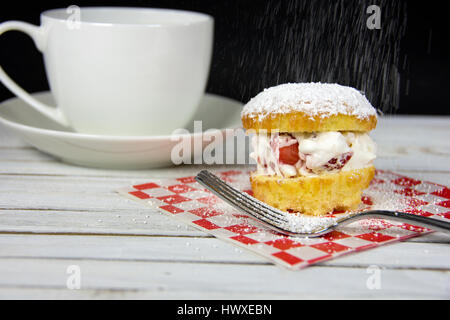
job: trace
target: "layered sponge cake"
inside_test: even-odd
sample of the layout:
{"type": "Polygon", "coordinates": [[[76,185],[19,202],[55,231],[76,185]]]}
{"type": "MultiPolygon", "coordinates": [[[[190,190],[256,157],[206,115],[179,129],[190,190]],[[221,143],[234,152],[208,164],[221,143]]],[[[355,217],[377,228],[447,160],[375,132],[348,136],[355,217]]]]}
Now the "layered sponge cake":
{"type": "Polygon", "coordinates": [[[281,210],[303,213],[309,215],[324,215],[335,210],[352,210],[357,208],[361,200],[362,191],[369,186],[375,172],[373,164],[377,147],[368,134],[377,124],[376,111],[364,95],[354,88],[334,84],[316,83],[289,83],[266,89],[248,102],[242,112],[242,123],[249,133],[253,133],[252,142],[253,151],[251,157],[257,162],[257,168],[250,178],[254,196],[260,200],[281,210]]]}

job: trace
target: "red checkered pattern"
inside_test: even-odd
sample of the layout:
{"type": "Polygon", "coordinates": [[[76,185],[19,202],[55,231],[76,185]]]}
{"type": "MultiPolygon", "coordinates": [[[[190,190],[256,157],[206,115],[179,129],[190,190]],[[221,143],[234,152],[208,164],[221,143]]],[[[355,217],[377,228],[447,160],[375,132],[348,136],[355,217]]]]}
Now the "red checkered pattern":
{"type": "MultiPolygon", "coordinates": [[[[123,190],[119,190],[120,193],[137,201],[157,207],[163,212],[188,224],[224,240],[228,241],[264,256],[276,263],[293,269],[297,269],[353,252],[357,252],[431,232],[431,230],[407,224],[377,219],[362,220],[336,230],[319,238],[301,239],[288,237],[269,230],[231,207],[216,197],[195,181],[194,177],[181,177],[177,179],[158,179],[123,190]]],[[[450,189],[438,184],[417,180],[390,172],[378,170],[372,184],[364,193],[360,210],[367,210],[373,208],[403,211],[446,221],[450,219],[450,189]],[[392,207],[392,203],[397,203],[399,207],[392,207]]],[[[217,172],[220,177],[234,185],[241,190],[251,193],[248,176],[250,171],[233,170],[217,172]]]]}

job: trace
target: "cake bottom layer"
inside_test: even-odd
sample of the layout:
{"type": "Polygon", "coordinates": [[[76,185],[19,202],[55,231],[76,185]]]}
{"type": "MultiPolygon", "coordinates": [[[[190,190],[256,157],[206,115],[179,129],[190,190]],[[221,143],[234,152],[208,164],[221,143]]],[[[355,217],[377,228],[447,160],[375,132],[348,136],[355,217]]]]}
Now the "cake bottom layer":
{"type": "Polygon", "coordinates": [[[356,209],[360,203],[362,191],[368,187],[375,174],[375,166],[370,166],[365,168],[311,177],[305,177],[285,178],[277,176],[268,176],[252,174],[250,180],[255,198],[260,200],[274,207],[284,211],[290,210],[308,215],[324,215],[335,210],[341,211],[352,210],[356,209]]]}

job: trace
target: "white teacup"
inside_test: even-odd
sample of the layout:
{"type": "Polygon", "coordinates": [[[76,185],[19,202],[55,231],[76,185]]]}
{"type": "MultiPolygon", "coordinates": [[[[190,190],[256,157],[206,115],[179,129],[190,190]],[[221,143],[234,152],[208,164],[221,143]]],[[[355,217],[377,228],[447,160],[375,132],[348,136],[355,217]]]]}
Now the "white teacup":
{"type": "Polygon", "coordinates": [[[6,87],[33,107],[52,119],[81,133],[116,135],[157,135],[170,134],[174,129],[184,127],[195,112],[204,93],[209,71],[213,40],[213,18],[205,14],[185,11],[163,9],[98,7],[76,8],[72,7],[66,9],[55,9],[41,13],[41,26],[37,27],[24,22],[10,21],[0,24],[0,34],[10,30],[22,31],[29,35],[43,55],[50,88],[57,104],[57,108],[40,103],[21,88],[0,67],[0,79],[6,87]]]}

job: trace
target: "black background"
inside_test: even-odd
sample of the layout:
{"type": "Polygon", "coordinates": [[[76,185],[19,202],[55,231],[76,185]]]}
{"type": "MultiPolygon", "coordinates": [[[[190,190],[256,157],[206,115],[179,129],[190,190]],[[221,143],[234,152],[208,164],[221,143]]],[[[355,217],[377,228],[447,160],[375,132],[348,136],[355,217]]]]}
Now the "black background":
{"type": "MultiPolygon", "coordinates": [[[[108,1],[75,1],[13,1],[3,2],[0,12],[0,21],[13,20],[20,20],[39,25],[39,16],[42,11],[53,8],[67,7],[74,4],[80,6],[120,6],[161,7],[199,11],[212,15],[215,20],[215,37],[213,58],[207,91],[230,97],[245,102],[262,90],[264,86],[243,86],[252,82],[259,75],[246,72],[239,74],[239,66],[234,65],[233,55],[243,54],[242,50],[230,46],[235,37],[252,37],[248,32],[245,17],[261,14],[265,11],[261,10],[270,0],[210,0],[108,1]],[[230,70],[239,75],[239,78],[229,78],[230,70]],[[234,19],[242,19],[232,28],[234,19]],[[241,88],[252,88],[246,90],[241,88]]],[[[449,31],[444,1],[415,1],[399,0],[407,2],[407,29],[401,45],[402,56],[407,56],[408,66],[399,66],[401,78],[400,106],[393,106],[395,113],[406,114],[428,114],[449,115],[448,94],[449,88],[450,63],[446,49],[449,31]]],[[[7,32],[0,37],[0,62],[5,71],[27,91],[33,92],[49,90],[41,55],[35,48],[33,42],[26,35],[16,32],[7,32]]],[[[4,86],[0,84],[0,101],[14,96],[4,86]]],[[[288,81],[288,79],[269,79],[265,86],[270,86],[288,81]]],[[[301,1],[316,1],[314,0],[297,0],[301,1]]],[[[255,56],[253,59],[263,58],[255,56]]]]}

